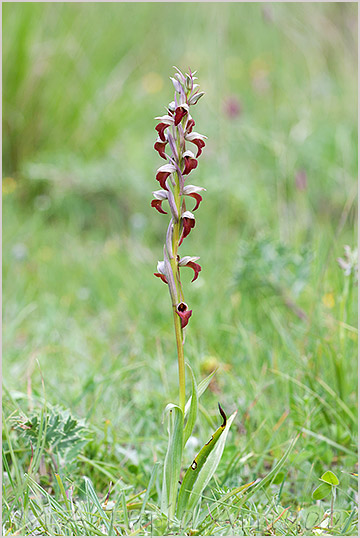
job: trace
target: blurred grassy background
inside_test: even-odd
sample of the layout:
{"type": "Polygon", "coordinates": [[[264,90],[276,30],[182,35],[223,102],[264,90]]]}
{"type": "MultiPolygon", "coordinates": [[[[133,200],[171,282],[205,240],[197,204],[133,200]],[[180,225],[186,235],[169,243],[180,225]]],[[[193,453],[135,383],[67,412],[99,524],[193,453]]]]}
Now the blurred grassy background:
{"type": "MultiPolygon", "coordinates": [[[[227,450],[235,459],[225,479],[235,483],[261,474],[293,433],[305,427],[292,465],[297,487],[287,494],[298,502],[308,501],[315,479],[324,466],[339,465],[352,472],[355,460],[356,400],[356,288],[346,289],[346,278],[336,262],[345,244],[356,245],[357,108],[357,5],[349,3],[299,4],[136,3],[130,4],[4,3],[3,8],[3,113],[4,377],[7,413],[26,412],[30,400],[42,394],[39,361],[49,403],[60,403],[87,420],[96,429],[98,442],[87,448],[99,460],[119,463],[124,444],[131,444],[139,467],[166,449],[163,433],[159,431],[160,414],[167,400],[176,398],[177,370],[167,289],[152,274],[161,256],[166,220],[150,208],[151,191],[157,188],[153,172],[162,164],[153,148],[155,118],[172,98],[171,67],[198,69],[199,84],[207,93],[194,110],[197,131],[208,135],[208,143],[191,181],[208,189],[198,213],[197,226],[186,242],[184,254],[200,256],[203,270],[197,283],[186,288],[186,300],[194,310],[186,340],[187,355],[199,378],[220,366],[205,402],[216,422],[216,401],[220,400],[228,412],[237,407],[240,417],[227,450]],[[244,470],[239,458],[251,453],[248,467],[244,470]]],[[[205,418],[198,428],[198,439],[207,438],[209,426],[205,418]]]]}

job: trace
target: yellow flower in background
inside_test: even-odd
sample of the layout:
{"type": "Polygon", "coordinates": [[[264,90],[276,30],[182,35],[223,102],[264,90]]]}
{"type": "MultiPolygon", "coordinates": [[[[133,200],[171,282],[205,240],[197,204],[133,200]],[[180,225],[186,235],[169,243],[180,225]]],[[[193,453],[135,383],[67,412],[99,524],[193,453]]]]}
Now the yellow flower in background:
{"type": "Polygon", "coordinates": [[[4,179],[3,177],[2,187],[2,191],[3,195],[10,194],[17,188],[17,184],[14,178],[10,177],[5,177],[4,179]]]}
{"type": "Polygon", "coordinates": [[[333,293],[327,293],[322,297],[322,301],[325,306],[330,309],[334,307],[335,306],[335,302],[333,293]]]}
{"type": "Polygon", "coordinates": [[[164,82],[162,76],[155,72],[150,72],[143,76],[142,81],[142,86],[146,93],[151,94],[158,93],[163,87],[164,82]]]}

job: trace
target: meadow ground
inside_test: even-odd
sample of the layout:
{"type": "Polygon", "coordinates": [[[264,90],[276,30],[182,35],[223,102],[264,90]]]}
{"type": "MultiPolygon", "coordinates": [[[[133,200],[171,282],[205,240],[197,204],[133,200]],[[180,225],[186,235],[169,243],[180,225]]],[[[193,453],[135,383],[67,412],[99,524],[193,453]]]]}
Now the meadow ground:
{"type": "Polygon", "coordinates": [[[3,3],[3,359],[3,535],[98,535],[190,533],[208,535],[353,535],[357,533],[356,493],[357,489],[357,288],[354,267],[346,275],[337,262],[346,245],[356,247],[357,99],[357,5],[353,3],[265,4],[21,4],[3,3]],[[155,120],[172,98],[172,66],[196,69],[205,96],[196,107],[196,129],[209,137],[193,181],[207,188],[194,231],[187,240],[186,254],[200,256],[203,269],[197,282],[185,288],[193,312],[184,350],[199,380],[219,369],[201,400],[201,413],[186,456],[189,461],[218,424],[217,401],[230,413],[238,409],[220,465],[189,528],[169,527],[157,508],[162,479],[156,462],[163,462],[167,443],[162,414],[166,404],[177,399],[177,364],[168,291],[153,273],[161,256],[166,221],[150,207],[151,191],[158,188],[153,174],[161,163],[153,148],[155,120]],[[340,479],[335,499],[314,500],[311,495],[328,469],[340,479]],[[232,498],[219,507],[215,502],[232,488],[270,475],[252,495],[232,498]],[[282,460],[295,436],[297,443],[282,460]],[[108,505],[102,504],[112,483],[108,505]]]}

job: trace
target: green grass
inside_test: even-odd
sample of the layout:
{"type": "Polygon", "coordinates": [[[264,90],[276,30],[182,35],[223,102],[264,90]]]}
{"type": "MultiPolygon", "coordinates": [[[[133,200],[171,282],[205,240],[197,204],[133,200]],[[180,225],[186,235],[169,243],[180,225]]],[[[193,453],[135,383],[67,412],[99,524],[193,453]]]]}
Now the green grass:
{"type": "Polygon", "coordinates": [[[357,99],[356,54],[357,5],[348,3],[302,4],[76,4],[7,4],[3,4],[3,288],[4,292],[3,431],[3,534],[82,535],[152,534],[255,535],[313,535],[330,509],[330,498],[315,502],[311,496],[325,470],[332,470],[340,480],[335,502],[334,527],[325,532],[334,535],[356,535],[357,447],[357,288],[353,278],[346,277],[336,262],[346,244],[356,247],[357,99]],[[197,69],[201,87],[207,94],[195,108],[196,129],[209,137],[193,181],[207,188],[195,228],[184,245],[184,255],[200,255],[203,269],[197,283],[186,286],[186,299],[193,311],[184,351],[199,381],[215,368],[219,369],[203,397],[193,442],[184,454],[189,462],[219,424],[217,401],[229,414],[238,409],[217,474],[206,489],[200,510],[188,527],[169,528],[159,509],[161,474],[167,443],[162,414],[167,402],[177,399],[177,364],[169,298],[166,287],[152,275],[161,256],[166,220],[150,208],[151,191],[158,187],[153,174],[161,163],[152,148],[155,139],[154,118],[172,98],[172,66],[197,69]],[[64,429],[69,412],[79,423],[72,450],[56,443],[70,438],[68,430],[50,429],[57,415],[64,429]],[[224,113],[224,103],[232,95],[241,103],[241,113],[233,118],[224,113]],[[296,187],[295,176],[305,169],[308,183],[304,191],[296,187]],[[36,416],[39,423],[34,432],[18,427],[36,416]],[[229,492],[257,479],[265,480],[236,495],[229,492]],[[297,441],[283,461],[291,441],[299,434],[297,441]],[[112,482],[109,504],[102,506],[112,482]]]}

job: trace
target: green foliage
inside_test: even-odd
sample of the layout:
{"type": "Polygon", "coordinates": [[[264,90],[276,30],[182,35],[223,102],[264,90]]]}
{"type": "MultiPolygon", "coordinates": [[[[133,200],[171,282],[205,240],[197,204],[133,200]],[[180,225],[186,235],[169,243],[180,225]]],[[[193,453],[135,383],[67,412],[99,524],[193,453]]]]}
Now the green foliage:
{"type": "Polygon", "coordinates": [[[331,471],[327,471],[321,476],[320,480],[332,486],[338,486],[339,484],[339,480],[335,474],[331,471]]]}
{"type": "Polygon", "coordinates": [[[251,242],[240,242],[239,256],[236,273],[236,282],[240,289],[247,293],[254,294],[263,293],[261,294],[288,293],[295,298],[297,297],[309,281],[312,255],[306,247],[299,251],[284,244],[272,241],[267,238],[252,238],[251,242]]]}
{"type": "Polygon", "coordinates": [[[171,521],[175,513],[179,477],[180,473],[182,457],[184,419],[182,411],[176,404],[168,404],[165,410],[165,413],[169,412],[168,447],[164,463],[163,482],[161,501],[161,508],[164,513],[168,515],[171,521]]]}
{"type": "Polygon", "coordinates": [[[20,418],[13,420],[17,424],[17,428],[21,433],[22,437],[31,441],[34,448],[39,448],[41,443],[44,449],[60,456],[71,462],[77,456],[90,440],[90,430],[85,426],[84,421],[73,417],[69,410],[55,406],[47,409],[45,413],[39,410],[25,419],[20,418]]]}
{"type": "Polygon", "coordinates": [[[328,483],[324,483],[319,486],[314,490],[312,494],[312,498],[315,500],[321,500],[328,496],[331,492],[331,487],[328,483]]]}

